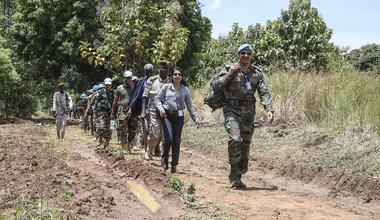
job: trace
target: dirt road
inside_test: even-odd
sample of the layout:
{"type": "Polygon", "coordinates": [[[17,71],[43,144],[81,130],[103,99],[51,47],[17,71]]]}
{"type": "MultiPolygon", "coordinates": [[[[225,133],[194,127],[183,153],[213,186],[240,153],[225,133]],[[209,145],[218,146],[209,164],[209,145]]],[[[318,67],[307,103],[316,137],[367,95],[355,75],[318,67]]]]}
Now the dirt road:
{"type": "MultiPolygon", "coordinates": [[[[45,198],[67,216],[78,216],[94,219],[380,219],[380,204],[378,200],[367,201],[341,194],[334,194],[329,190],[317,185],[305,184],[300,181],[279,176],[260,167],[255,161],[251,162],[249,172],[242,178],[249,188],[243,191],[230,189],[227,178],[229,165],[225,163],[225,153],[222,148],[216,152],[207,154],[192,147],[190,142],[183,143],[181,151],[178,178],[188,184],[195,182],[196,199],[193,203],[182,202],[178,195],[169,193],[167,188],[168,172],[164,173],[160,166],[160,159],[155,157],[153,161],[143,161],[141,152],[135,151],[125,159],[102,149],[97,149],[91,137],[79,129],[77,123],[67,127],[66,141],[55,140],[53,127],[47,123],[22,122],[21,124],[0,125],[1,146],[0,211],[4,214],[25,195],[30,195],[27,200],[38,201],[45,198]],[[154,214],[129,190],[128,181],[133,181],[144,186],[161,206],[161,210],[154,214]],[[54,151],[48,150],[53,146],[57,146],[54,151]]],[[[115,137],[111,143],[116,148],[115,137]]]]}

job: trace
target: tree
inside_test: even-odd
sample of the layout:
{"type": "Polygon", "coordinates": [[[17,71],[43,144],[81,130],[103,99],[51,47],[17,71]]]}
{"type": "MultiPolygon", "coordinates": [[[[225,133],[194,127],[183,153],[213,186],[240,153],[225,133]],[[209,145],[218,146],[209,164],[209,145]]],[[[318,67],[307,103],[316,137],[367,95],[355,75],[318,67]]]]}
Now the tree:
{"type": "Polygon", "coordinates": [[[103,27],[101,32],[105,41],[94,43],[83,41],[81,48],[83,57],[87,59],[89,63],[95,66],[102,66],[116,74],[131,68],[135,72],[141,72],[145,63],[157,63],[161,58],[176,63],[181,58],[187,45],[189,30],[179,25],[178,16],[182,10],[181,5],[176,0],[170,1],[159,0],[149,1],[137,1],[133,0],[125,1],[118,1],[114,0],[109,2],[102,7],[100,14],[100,19],[103,27]]]}
{"type": "Polygon", "coordinates": [[[17,0],[15,13],[13,16],[13,24],[11,32],[17,62],[25,63],[19,66],[33,66],[32,68],[22,69],[19,74],[28,75],[29,79],[34,82],[43,90],[42,95],[49,95],[56,86],[57,81],[63,78],[68,81],[67,83],[69,87],[75,88],[78,93],[85,86],[93,86],[89,83],[96,81],[104,77],[103,73],[93,68],[82,59],[79,48],[80,40],[84,40],[93,41],[99,38],[98,33],[99,24],[96,13],[96,8],[99,0],[88,1],[70,0],[42,0],[38,1],[30,0],[17,0]],[[81,80],[77,81],[69,75],[72,73],[79,75],[81,80]]]}
{"type": "Polygon", "coordinates": [[[292,66],[307,70],[314,69],[323,69],[327,64],[328,53],[334,50],[333,44],[329,42],[333,33],[332,29],[327,28],[327,25],[319,14],[317,9],[311,6],[311,0],[290,0],[289,9],[281,11],[281,15],[273,25],[272,27],[281,39],[282,44],[282,48],[285,52],[286,62],[290,62],[292,66]]]}
{"type": "Polygon", "coordinates": [[[10,91],[13,85],[19,81],[20,79],[13,66],[11,62],[10,56],[11,54],[11,50],[4,48],[5,42],[5,41],[0,35],[0,89],[1,87],[0,94],[0,115],[3,114],[8,118],[10,114],[9,103],[7,102],[8,98],[11,94],[10,95],[10,91]]]}
{"type": "Polygon", "coordinates": [[[352,50],[349,54],[348,58],[354,67],[361,71],[372,71],[378,73],[376,74],[380,74],[380,45],[376,44],[368,44],[363,46],[359,49],[352,50]]]}

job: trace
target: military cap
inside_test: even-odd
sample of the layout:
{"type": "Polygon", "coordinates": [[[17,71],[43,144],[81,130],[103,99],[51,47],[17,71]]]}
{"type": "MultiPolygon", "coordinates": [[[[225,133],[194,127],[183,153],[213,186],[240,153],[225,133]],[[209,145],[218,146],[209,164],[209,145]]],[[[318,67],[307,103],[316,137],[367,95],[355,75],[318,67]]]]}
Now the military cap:
{"type": "Polygon", "coordinates": [[[246,50],[253,51],[253,49],[251,45],[249,44],[244,44],[240,46],[237,51],[239,54],[242,50],[246,50]]]}

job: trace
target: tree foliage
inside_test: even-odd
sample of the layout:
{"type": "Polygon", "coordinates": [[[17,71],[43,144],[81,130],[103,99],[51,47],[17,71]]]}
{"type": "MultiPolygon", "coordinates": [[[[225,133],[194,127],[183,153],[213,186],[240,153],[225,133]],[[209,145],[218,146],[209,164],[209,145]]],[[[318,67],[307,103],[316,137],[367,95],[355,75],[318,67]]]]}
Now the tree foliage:
{"type": "Polygon", "coordinates": [[[361,71],[371,71],[380,74],[380,45],[376,44],[368,44],[363,46],[359,49],[356,49],[351,51],[348,56],[349,62],[351,62],[354,67],[361,71]]]}
{"type": "Polygon", "coordinates": [[[161,58],[176,63],[181,58],[187,45],[189,30],[181,26],[178,19],[178,15],[182,12],[182,8],[178,1],[166,1],[162,0],[146,1],[129,0],[129,1],[116,1],[110,1],[101,8],[100,17],[102,28],[101,32],[104,39],[104,42],[82,42],[81,48],[83,57],[87,59],[89,63],[95,66],[103,66],[107,69],[117,73],[123,72],[127,69],[132,69],[134,72],[137,66],[140,72],[145,63],[157,63],[161,58]]]}
{"type": "Polygon", "coordinates": [[[17,74],[16,70],[11,61],[11,50],[4,48],[5,43],[5,39],[0,36],[0,88],[1,86],[0,95],[0,117],[5,117],[7,118],[11,116],[24,117],[28,117],[36,111],[38,102],[36,98],[30,91],[26,89],[27,83],[23,82],[21,77],[17,74]]]}
{"type": "Polygon", "coordinates": [[[330,41],[332,34],[332,30],[327,27],[325,22],[319,14],[317,9],[311,6],[311,0],[290,0],[289,9],[281,11],[281,16],[273,21],[268,20],[264,26],[258,24],[249,26],[245,31],[236,23],[233,24],[231,30],[227,36],[219,36],[217,40],[212,40],[206,50],[207,56],[205,57],[207,65],[213,67],[204,69],[206,77],[211,73],[212,69],[218,68],[227,63],[236,62],[237,58],[237,49],[241,44],[250,43],[253,47],[253,62],[268,71],[274,68],[288,69],[298,69],[308,71],[316,71],[326,70],[329,60],[341,57],[337,55],[338,51],[330,41]]]}
{"type": "Polygon", "coordinates": [[[86,40],[91,41],[99,38],[97,31],[99,27],[98,20],[96,16],[96,7],[99,0],[88,1],[70,0],[42,0],[38,1],[30,0],[17,0],[16,5],[11,32],[15,54],[18,62],[24,62],[23,66],[34,66],[29,69],[24,69],[19,73],[28,75],[30,80],[34,81],[37,85],[44,89],[44,94],[50,94],[55,87],[57,81],[62,77],[68,80],[67,84],[74,87],[85,86],[89,86],[89,83],[100,76],[100,73],[87,64],[81,57],[79,48],[80,40],[86,40]],[[72,80],[72,77],[67,74],[68,69],[70,73],[79,74],[84,80],[78,81],[72,80]],[[51,85],[46,88],[41,85],[51,85]]]}

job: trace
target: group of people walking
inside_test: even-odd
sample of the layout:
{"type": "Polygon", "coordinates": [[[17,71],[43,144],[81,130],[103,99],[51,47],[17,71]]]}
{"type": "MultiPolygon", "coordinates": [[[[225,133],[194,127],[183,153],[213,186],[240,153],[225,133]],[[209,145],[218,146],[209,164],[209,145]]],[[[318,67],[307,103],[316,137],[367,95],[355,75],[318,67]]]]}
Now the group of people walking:
{"type": "MultiPolygon", "coordinates": [[[[83,95],[83,98],[76,108],[83,110],[83,128],[90,131],[99,145],[108,146],[112,133],[115,120],[117,121],[117,128],[123,150],[130,153],[139,128],[138,124],[140,121],[141,128],[140,137],[146,160],[151,160],[153,156],[161,156],[161,164],[164,170],[169,169],[169,156],[171,148],[171,172],[176,174],[179,157],[182,129],[184,125],[184,109],[187,108],[193,121],[200,127],[201,123],[193,106],[189,90],[184,80],[183,70],[179,67],[174,67],[169,74],[170,62],[161,60],[158,65],[158,74],[154,75],[154,68],[151,63],[144,66],[145,76],[134,80],[133,72],[127,71],[123,74],[123,84],[118,86],[115,91],[112,87],[112,80],[107,78],[100,84],[93,87],[89,92],[89,96],[83,95]],[[160,142],[164,142],[161,155],[160,142]]],[[[271,98],[261,70],[251,64],[253,48],[248,44],[243,44],[237,49],[238,62],[225,67],[209,86],[216,92],[222,92],[224,97],[222,100],[223,112],[225,119],[225,128],[228,134],[228,162],[230,166],[229,179],[232,187],[242,189],[247,187],[240,178],[247,172],[251,139],[254,131],[255,104],[256,100],[255,95],[256,91],[267,113],[268,122],[272,123],[274,113],[271,102],[271,98]]],[[[65,112],[57,106],[72,106],[70,95],[63,90],[64,86],[62,82],[58,86],[61,90],[54,94],[53,110],[57,112],[56,120],[57,124],[57,136],[62,139],[64,135],[64,125],[66,121],[65,112]]]]}
{"type": "MultiPolygon", "coordinates": [[[[88,96],[82,93],[81,98],[77,105],[77,109],[81,112],[81,125],[83,129],[89,131],[93,134],[98,146],[103,145],[107,147],[111,139],[114,128],[114,123],[119,136],[120,144],[125,152],[131,153],[132,147],[135,146],[134,142],[139,132],[139,121],[140,123],[141,148],[145,151],[145,160],[151,160],[153,156],[161,156],[161,163],[163,168],[167,170],[169,166],[169,162],[170,148],[172,151],[171,172],[176,174],[179,156],[182,128],[184,124],[184,109],[187,107],[193,120],[200,127],[200,122],[193,106],[189,90],[183,80],[183,73],[182,69],[178,67],[174,67],[172,73],[169,73],[171,64],[167,61],[160,61],[158,67],[158,74],[154,76],[154,67],[151,63],[144,66],[145,77],[135,78],[131,71],[126,71],[123,75],[123,84],[119,85],[115,90],[112,87],[112,79],[108,78],[88,91],[88,96]],[[160,146],[161,141],[163,144],[162,150],[160,146]]],[[[63,86],[58,85],[63,91],[63,86]]],[[[56,121],[58,126],[60,121],[56,121]]]]}

